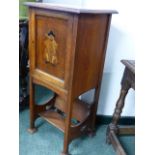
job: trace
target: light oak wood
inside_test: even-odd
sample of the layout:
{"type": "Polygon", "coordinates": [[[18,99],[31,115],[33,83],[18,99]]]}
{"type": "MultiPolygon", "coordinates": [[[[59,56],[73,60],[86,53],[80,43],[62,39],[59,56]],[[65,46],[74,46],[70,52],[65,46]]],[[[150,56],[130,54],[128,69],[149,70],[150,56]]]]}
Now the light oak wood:
{"type": "Polygon", "coordinates": [[[93,10],[70,8],[63,6],[58,6],[35,3],[26,3],[29,7],[29,38],[30,72],[30,129],[35,129],[34,122],[40,116],[48,122],[64,132],[64,141],[63,154],[68,154],[68,145],[73,139],[89,132],[93,133],[95,126],[95,121],[98,102],[103,69],[110,25],[112,13],[116,13],[116,11],[104,10],[96,11],[98,10],[93,10]],[[48,88],[55,92],[55,96],[48,105],[46,102],[45,105],[41,106],[36,105],[34,101],[34,84],[38,84],[48,88]],[[93,103],[90,105],[79,99],[79,96],[85,92],[89,91],[91,89],[95,89],[95,97],[93,103]],[[52,108],[47,110],[47,105],[52,108]],[[48,49],[50,53],[46,54],[48,49]]]}
{"type": "Polygon", "coordinates": [[[62,116],[56,112],[52,111],[45,111],[47,112],[43,112],[39,114],[41,117],[42,117],[48,122],[59,129],[63,132],[65,132],[65,122],[63,116],[62,116]]]}

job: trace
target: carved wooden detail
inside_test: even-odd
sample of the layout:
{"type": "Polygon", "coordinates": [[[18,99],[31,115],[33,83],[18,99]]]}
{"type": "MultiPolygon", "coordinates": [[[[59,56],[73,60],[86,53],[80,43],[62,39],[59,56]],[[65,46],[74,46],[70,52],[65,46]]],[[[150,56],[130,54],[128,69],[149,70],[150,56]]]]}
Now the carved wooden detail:
{"type": "Polygon", "coordinates": [[[117,137],[117,135],[126,134],[134,134],[134,128],[133,126],[125,127],[121,127],[118,125],[124,105],[125,105],[125,99],[130,88],[133,88],[135,91],[135,61],[133,60],[124,60],[120,61],[125,65],[125,68],[121,83],[121,86],[120,95],[116,103],[116,106],[114,112],[112,121],[109,125],[107,131],[107,140],[106,138],[107,143],[112,144],[116,151],[118,155],[127,155],[125,151],[122,146],[117,137]]]}
{"type": "Polygon", "coordinates": [[[58,64],[58,60],[57,51],[58,45],[56,41],[55,40],[55,36],[53,32],[51,31],[47,34],[45,34],[46,38],[45,43],[44,41],[45,46],[45,50],[44,51],[45,55],[45,59],[46,63],[51,63],[52,65],[56,65],[58,64]]]}

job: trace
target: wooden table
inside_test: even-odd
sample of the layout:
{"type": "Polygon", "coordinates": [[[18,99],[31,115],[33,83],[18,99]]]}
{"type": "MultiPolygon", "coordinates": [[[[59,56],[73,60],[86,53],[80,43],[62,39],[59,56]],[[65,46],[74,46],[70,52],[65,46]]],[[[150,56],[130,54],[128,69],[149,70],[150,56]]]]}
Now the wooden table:
{"type": "Polygon", "coordinates": [[[118,126],[118,122],[120,118],[121,114],[123,108],[125,103],[124,101],[129,89],[131,88],[135,90],[135,61],[133,60],[123,60],[121,61],[125,66],[125,68],[123,77],[121,83],[121,88],[120,95],[117,101],[115,109],[113,116],[112,122],[109,125],[107,131],[107,143],[112,144],[118,155],[127,155],[125,151],[119,141],[117,135],[128,134],[134,134],[135,132],[135,128],[130,126],[128,126],[122,127],[118,126]]]}

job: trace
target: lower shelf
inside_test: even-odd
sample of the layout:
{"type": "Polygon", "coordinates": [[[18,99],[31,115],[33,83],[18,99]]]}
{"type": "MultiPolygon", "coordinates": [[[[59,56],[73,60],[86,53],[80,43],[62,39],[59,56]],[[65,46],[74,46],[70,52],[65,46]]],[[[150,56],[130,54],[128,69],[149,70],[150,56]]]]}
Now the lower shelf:
{"type": "MultiPolygon", "coordinates": [[[[65,122],[66,114],[62,112],[59,111],[59,112],[52,110],[47,110],[49,111],[45,111],[38,114],[45,120],[51,124],[56,127],[63,132],[65,131],[65,122]]],[[[72,118],[71,121],[71,127],[75,127],[76,126],[80,123],[76,118],[72,118]]]]}
{"type": "MultiPolygon", "coordinates": [[[[63,132],[65,132],[66,116],[66,105],[65,101],[64,101],[59,97],[57,97],[53,108],[50,109],[39,113],[40,116],[45,120],[63,132]]],[[[82,101],[81,101],[77,99],[74,103],[73,106],[72,114],[71,123],[72,132],[80,132],[82,126],[83,129],[83,125],[87,126],[84,123],[88,118],[90,114],[90,105],[87,104],[82,101]],[[79,131],[77,131],[78,129],[79,131]]]]}
{"type": "Polygon", "coordinates": [[[46,111],[39,114],[43,119],[44,119],[51,124],[56,127],[63,132],[65,131],[65,119],[62,117],[63,116],[58,113],[54,111],[46,111]]]}

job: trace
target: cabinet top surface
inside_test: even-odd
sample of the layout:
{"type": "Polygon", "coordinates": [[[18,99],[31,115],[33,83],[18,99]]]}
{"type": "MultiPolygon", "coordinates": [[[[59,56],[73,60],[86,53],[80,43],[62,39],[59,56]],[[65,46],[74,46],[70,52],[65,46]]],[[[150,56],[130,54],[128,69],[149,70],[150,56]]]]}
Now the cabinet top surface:
{"type": "Polygon", "coordinates": [[[119,13],[115,10],[105,9],[95,9],[91,8],[81,7],[70,5],[59,4],[47,3],[31,2],[25,2],[24,4],[29,7],[38,8],[46,9],[51,10],[53,10],[65,12],[75,13],[78,14],[83,13],[98,14],[112,14],[119,13]]]}

